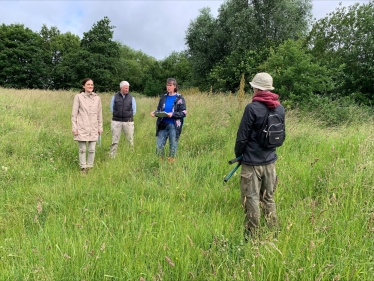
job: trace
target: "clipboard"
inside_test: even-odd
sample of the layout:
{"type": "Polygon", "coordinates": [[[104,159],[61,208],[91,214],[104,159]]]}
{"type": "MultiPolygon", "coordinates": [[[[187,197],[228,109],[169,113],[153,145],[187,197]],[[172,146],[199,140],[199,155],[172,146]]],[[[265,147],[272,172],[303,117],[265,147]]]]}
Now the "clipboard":
{"type": "Polygon", "coordinates": [[[164,117],[168,117],[168,114],[166,112],[162,111],[157,111],[159,112],[155,112],[154,115],[157,117],[163,118],[164,117]]]}

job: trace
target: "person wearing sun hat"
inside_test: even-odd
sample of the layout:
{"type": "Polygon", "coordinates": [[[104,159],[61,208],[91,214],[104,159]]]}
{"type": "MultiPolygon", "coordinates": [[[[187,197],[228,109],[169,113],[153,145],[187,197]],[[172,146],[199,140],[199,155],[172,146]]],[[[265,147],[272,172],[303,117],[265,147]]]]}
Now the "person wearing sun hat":
{"type": "Polygon", "coordinates": [[[237,133],[235,148],[235,153],[236,157],[242,156],[241,163],[242,163],[241,178],[240,182],[241,186],[241,199],[245,214],[245,228],[244,232],[246,241],[250,237],[258,236],[259,232],[260,210],[260,204],[264,212],[266,221],[269,227],[277,226],[276,205],[273,196],[276,188],[277,178],[275,163],[277,159],[276,148],[270,148],[264,147],[259,143],[258,138],[261,134],[264,122],[268,115],[269,110],[280,116],[284,125],[285,117],[285,112],[284,107],[280,104],[278,95],[270,91],[274,90],[273,84],[273,80],[270,74],[264,72],[257,73],[249,83],[253,89],[254,95],[251,102],[245,108],[237,133]]]}

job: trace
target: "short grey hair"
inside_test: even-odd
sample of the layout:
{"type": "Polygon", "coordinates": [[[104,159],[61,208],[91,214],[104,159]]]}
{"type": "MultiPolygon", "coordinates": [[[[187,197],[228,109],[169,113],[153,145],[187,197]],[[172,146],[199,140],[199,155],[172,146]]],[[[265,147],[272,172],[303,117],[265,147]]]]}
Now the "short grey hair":
{"type": "Polygon", "coordinates": [[[120,88],[124,87],[125,86],[130,86],[129,82],[125,81],[121,81],[123,82],[120,82],[120,88]]]}

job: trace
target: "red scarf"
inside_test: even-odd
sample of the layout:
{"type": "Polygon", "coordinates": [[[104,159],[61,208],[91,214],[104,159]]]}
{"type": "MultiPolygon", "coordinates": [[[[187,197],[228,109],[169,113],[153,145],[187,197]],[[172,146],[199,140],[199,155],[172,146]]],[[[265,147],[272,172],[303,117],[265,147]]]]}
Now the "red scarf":
{"type": "Polygon", "coordinates": [[[278,107],[280,104],[279,100],[277,99],[280,97],[276,94],[272,93],[268,91],[259,91],[253,96],[252,101],[253,102],[258,101],[256,102],[261,102],[265,103],[268,108],[271,109],[278,107]]]}

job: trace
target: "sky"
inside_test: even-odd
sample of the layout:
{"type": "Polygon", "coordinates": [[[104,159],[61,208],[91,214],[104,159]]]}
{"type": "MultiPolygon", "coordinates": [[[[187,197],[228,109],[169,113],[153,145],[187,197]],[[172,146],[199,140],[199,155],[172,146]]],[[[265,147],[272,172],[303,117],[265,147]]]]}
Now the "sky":
{"type": "MultiPolygon", "coordinates": [[[[166,58],[174,51],[178,52],[186,49],[185,42],[185,37],[188,26],[199,14],[199,10],[205,7],[210,7],[213,16],[217,17],[219,7],[223,4],[224,0],[150,0],[146,1],[140,0],[94,1],[86,0],[75,1],[63,0],[42,0],[38,1],[28,0],[0,0],[0,24],[8,25],[18,23],[36,32],[40,31],[43,24],[49,27],[55,26],[63,33],[70,32],[82,38],[84,33],[90,30],[93,25],[107,16],[114,27],[113,40],[121,42],[135,50],[139,50],[159,60],[166,58]]],[[[362,3],[369,3],[369,0],[361,1],[329,0],[313,0],[313,18],[319,19],[324,17],[338,7],[340,2],[345,6],[352,5],[357,2],[362,3]]]]}

